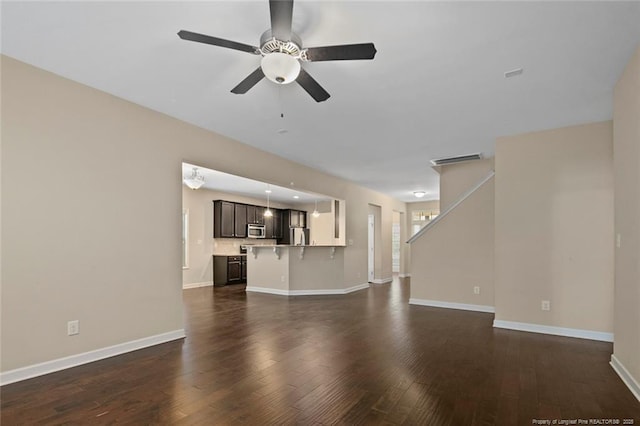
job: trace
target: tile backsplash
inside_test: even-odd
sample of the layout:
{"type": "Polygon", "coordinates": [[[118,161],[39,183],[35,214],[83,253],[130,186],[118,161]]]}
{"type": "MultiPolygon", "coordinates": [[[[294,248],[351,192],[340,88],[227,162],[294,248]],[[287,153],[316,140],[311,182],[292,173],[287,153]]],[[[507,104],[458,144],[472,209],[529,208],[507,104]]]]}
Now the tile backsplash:
{"type": "Polygon", "coordinates": [[[231,255],[240,254],[240,245],[272,245],[276,244],[276,239],[249,239],[227,238],[215,238],[213,246],[213,255],[231,255]]]}

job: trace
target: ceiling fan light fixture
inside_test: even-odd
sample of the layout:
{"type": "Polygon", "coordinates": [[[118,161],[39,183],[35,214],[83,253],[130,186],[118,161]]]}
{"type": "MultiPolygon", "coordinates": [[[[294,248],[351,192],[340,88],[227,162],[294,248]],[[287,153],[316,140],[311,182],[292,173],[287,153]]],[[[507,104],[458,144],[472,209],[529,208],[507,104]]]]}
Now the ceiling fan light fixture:
{"type": "Polygon", "coordinates": [[[264,56],[261,61],[261,67],[264,74],[268,79],[278,84],[289,84],[296,80],[300,72],[301,67],[298,59],[286,53],[278,52],[273,52],[264,56]]]}
{"type": "Polygon", "coordinates": [[[194,190],[198,189],[204,185],[205,181],[204,176],[200,175],[196,167],[194,167],[191,175],[188,177],[184,179],[184,182],[190,189],[194,190]]]}

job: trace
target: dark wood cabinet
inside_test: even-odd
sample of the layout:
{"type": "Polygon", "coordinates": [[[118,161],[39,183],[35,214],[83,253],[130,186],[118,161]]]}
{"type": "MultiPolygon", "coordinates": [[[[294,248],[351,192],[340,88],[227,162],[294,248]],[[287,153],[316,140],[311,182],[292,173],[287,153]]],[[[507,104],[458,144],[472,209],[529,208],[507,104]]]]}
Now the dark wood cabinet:
{"type": "Polygon", "coordinates": [[[243,204],[220,200],[214,201],[214,238],[247,238],[247,205],[243,204]]]}
{"type": "Polygon", "coordinates": [[[259,206],[247,205],[247,223],[252,224],[256,224],[265,225],[265,218],[264,216],[265,208],[259,206]]]}
{"type": "Polygon", "coordinates": [[[281,239],[283,236],[283,232],[282,219],[283,215],[282,210],[278,209],[271,209],[273,216],[265,218],[265,230],[266,238],[271,239],[281,239]]]}
{"type": "Polygon", "coordinates": [[[306,228],[306,217],[307,213],[304,211],[294,210],[290,209],[288,210],[284,210],[284,223],[289,226],[284,227],[286,228],[306,228]]]}
{"type": "Polygon", "coordinates": [[[234,230],[236,238],[247,238],[247,208],[248,206],[244,204],[240,204],[236,203],[235,206],[235,223],[234,230]]]}
{"type": "Polygon", "coordinates": [[[223,286],[225,285],[242,283],[246,282],[246,255],[238,255],[236,256],[213,256],[214,262],[214,276],[213,278],[214,286],[223,286]]]}
{"type": "Polygon", "coordinates": [[[231,238],[235,237],[235,203],[219,200],[214,202],[214,238],[231,238]]]}
{"type": "Polygon", "coordinates": [[[298,213],[299,221],[298,219],[300,229],[301,228],[306,228],[307,226],[307,213],[304,211],[298,211],[298,213]]]}
{"type": "Polygon", "coordinates": [[[269,239],[279,239],[283,238],[285,230],[289,228],[290,215],[284,212],[296,212],[293,216],[297,227],[306,227],[306,212],[294,210],[283,210],[271,208],[273,216],[269,218],[265,218],[264,213],[266,209],[265,207],[244,204],[221,200],[216,200],[214,203],[214,238],[247,238],[247,225],[252,224],[265,225],[265,237],[269,239]]]}

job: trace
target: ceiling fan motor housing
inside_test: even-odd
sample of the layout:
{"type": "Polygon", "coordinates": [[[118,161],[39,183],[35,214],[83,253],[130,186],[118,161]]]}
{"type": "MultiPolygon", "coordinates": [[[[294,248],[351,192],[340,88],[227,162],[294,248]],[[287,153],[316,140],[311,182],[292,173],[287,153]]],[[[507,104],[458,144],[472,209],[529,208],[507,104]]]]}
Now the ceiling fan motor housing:
{"type": "Polygon", "coordinates": [[[261,67],[265,76],[270,80],[279,84],[288,84],[296,80],[300,72],[301,67],[299,61],[303,52],[301,48],[302,44],[301,39],[295,34],[291,32],[291,40],[287,41],[278,40],[272,36],[271,30],[267,30],[262,34],[260,42],[260,52],[263,57],[261,63],[261,67]]]}

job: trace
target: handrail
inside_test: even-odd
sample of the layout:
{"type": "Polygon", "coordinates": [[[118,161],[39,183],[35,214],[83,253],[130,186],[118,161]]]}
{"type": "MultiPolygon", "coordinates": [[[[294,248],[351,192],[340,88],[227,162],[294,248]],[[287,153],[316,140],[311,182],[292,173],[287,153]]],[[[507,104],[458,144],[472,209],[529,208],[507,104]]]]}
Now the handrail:
{"type": "Polygon", "coordinates": [[[460,204],[480,188],[492,178],[495,176],[495,171],[492,170],[489,174],[473,187],[469,190],[460,196],[453,204],[422,228],[407,241],[407,243],[411,244],[446,216],[460,204]]]}

